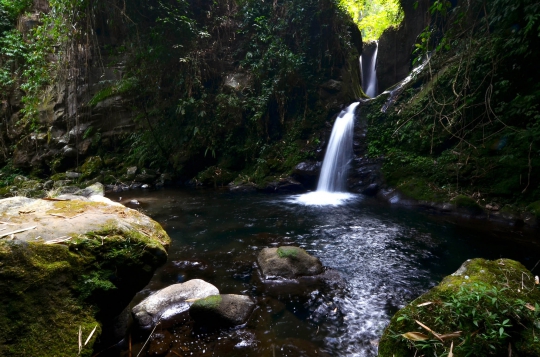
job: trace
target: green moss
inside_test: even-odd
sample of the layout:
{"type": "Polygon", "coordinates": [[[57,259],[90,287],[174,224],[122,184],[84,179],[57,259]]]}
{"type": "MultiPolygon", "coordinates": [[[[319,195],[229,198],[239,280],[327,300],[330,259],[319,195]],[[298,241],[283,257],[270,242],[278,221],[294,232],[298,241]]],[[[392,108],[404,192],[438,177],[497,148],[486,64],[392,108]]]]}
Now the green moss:
{"type": "Polygon", "coordinates": [[[528,346],[533,340],[533,331],[540,322],[538,314],[525,307],[528,302],[533,306],[540,301],[540,291],[535,287],[533,275],[518,262],[506,259],[491,261],[480,259],[474,259],[465,263],[459,271],[445,278],[439,285],[417,299],[394,315],[389,325],[382,336],[379,347],[379,357],[410,357],[421,354],[432,355],[436,347],[438,355],[448,353],[451,341],[454,341],[454,355],[466,355],[471,352],[473,356],[487,355],[491,352],[497,355],[504,355],[507,351],[509,342],[515,347],[514,351],[520,356],[538,356],[537,347],[528,346]],[[417,324],[416,319],[441,335],[463,330],[461,337],[447,340],[443,344],[432,341],[414,343],[401,336],[408,332],[420,332],[430,334],[417,324]]]}
{"type": "Polygon", "coordinates": [[[207,309],[214,309],[218,308],[222,300],[222,299],[221,295],[213,295],[207,297],[203,299],[196,300],[193,304],[193,306],[200,308],[207,309]]]}
{"type": "Polygon", "coordinates": [[[287,246],[283,246],[278,248],[277,253],[280,258],[285,258],[294,259],[298,257],[298,255],[303,254],[308,254],[302,249],[297,247],[287,246]]]}
{"type": "Polygon", "coordinates": [[[535,218],[540,218],[540,201],[536,201],[527,206],[527,210],[534,214],[537,217],[535,218]]]}
{"type": "MultiPolygon", "coordinates": [[[[159,224],[154,222],[155,231],[150,232],[148,228],[141,225],[129,230],[119,228],[116,221],[111,219],[105,222],[100,230],[83,234],[73,234],[70,246],[0,242],[0,355],[8,357],[29,356],[75,356],[78,352],[78,332],[81,325],[84,342],[90,332],[100,321],[117,315],[121,307],[127,305],[136,292],[144,287],[151,277],[155,268],[166,261],[165,247],[171,241],[159,224]]],[[[88,209],[101,203],[68,201],[55,203],[62,213],[88,209]]],[[[81,356],[91,356],[93,344],[102,332],[99,326],[96,334],[82,352],[81,356]]],[[[141,215],[136,211],[125,211],[125,214],[141,215]]]]}
{"type": "Polygon", "coordinates": [[[81,356],[91,356],[93,344],[100,334],[99,323],[95,320],[96,307],[85,303],[72,293],[78,272],[82,271],[84,266],[82,259],[64,247],[38,244],[9,244],[2,242],[0,246],[0,302],[2,306],[0,310],[0,356],[75,356],[78,352],[78,331],[81,326],[84,339],[97,324],[98,329],[91,341],[82,349],[81,356]]]}
{"type": "Polygon", "coordinates": [[[88,157],[84,163],[81,168],[82,175],[81,179],[87,179],[97,175],[102,167],[103,163],[102,159],[98,156],[91,156],[93,157],[88,157]]]}
{"type": "Polygon", "coordinates": [[[50,177],[51,180],[56,181],[66,180],[67,178],[67,177],[65,173],[56,173],[50,177]]]}
{"type": "Polygon", "coordinates": [[[402,193],[411,198],[422,201],[436,202],[440,202],[444,201],[447,195],[445,191],[437,188],[437,187],[431,184],[431,185],[424,179],[414,177],[410,177],[410,178],[397,184],[396,186],[402,193]]]}
{"type": "Polygon", "coordinates": [[[473,199],[467,196],[461,195],[457,195],[451,202],[459,209],[463,209],[468,211],[471,213],[475,214],[479,214],[483,212],[483,210],[481,206],[473,199]]]}

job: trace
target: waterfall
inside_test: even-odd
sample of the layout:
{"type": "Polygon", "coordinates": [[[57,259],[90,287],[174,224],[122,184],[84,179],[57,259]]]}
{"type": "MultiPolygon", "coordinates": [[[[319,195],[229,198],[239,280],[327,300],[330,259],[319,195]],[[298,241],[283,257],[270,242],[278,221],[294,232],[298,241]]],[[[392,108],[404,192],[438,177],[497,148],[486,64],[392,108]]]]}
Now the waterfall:
{"type": "Polygon", "coordinates": [[[355,110],[360,102],[355,102],[341,112],[335,122],[324,159],[317,188],[317,192],[345,192],[347,175],[349,164],[352,158],[353,152],[352,148],[353,144],[353,137],[355,110]]]}
{"type": "Polygon", "coordinates": [[[366,45],[360,58],[360,64],[362,80],[362,88],[366,95],[373,97],[377,96],[378,92],[378,83],[376,73],[376,67],[378,48],[378,42],[374,41],[366,45]]]}
{"type": "Polygon", "coordinates": [[[321,170],[317,190],[313,192],[295,197],[293,202],[309,205],[339,205],[353,197],[353,195],[346,192],[347,173],[353,156],[353,142],[355,111],[360,102],[355,102],[350,105],[340,113],[334,124],[321,170]]]}

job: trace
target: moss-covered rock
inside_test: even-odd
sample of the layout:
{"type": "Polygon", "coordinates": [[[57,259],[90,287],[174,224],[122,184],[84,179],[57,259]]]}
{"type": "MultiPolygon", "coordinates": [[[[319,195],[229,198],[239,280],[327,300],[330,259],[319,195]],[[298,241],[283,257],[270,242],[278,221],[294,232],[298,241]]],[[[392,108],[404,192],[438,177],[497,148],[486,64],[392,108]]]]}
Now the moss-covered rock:
{"type": "Polygon", "coordinates": [[[535,332],[540,322],[538,313],[540,301],[540,292],[531,273],[518,262],[506,259],[491,261],[480,259],[473,259],[464,263],[457,272],[447,277],[437,286],[415,300],[396,314],[384,332],[379,345],[379,357],[411,357],[417,355],[447,355],[452,347],[455,356],[466,356],[508,355],[509,345],[517,356],[540,356],[540,342],[535,332]],[[418,334],[403,336],[410,332],[418,334]]]}
{"type": "Polygon", "coordinates": [[[471,214],[481,214],[483,211],[482,207],[473,199],[467,196],[461,195],[459,195],[454,198],[450,201],[457,207],[455,208],[460,209],[466,211],[471,214]]]}
{"type": "Polygon", "coordinates": [[[82,175],[82,179],[87,179],[97,175],[102,167],[103,163],[102,159],[98,156],[93,156],[88,158],[87,158],[81,168],[82,175]]]}
{"type": "Polygon", "coordinates": [[[154,269],[166,260],[166,250],[170,240],[159,224],[138,212],[99,196],[91,196],[92,201],[83,197],[79,200],[61,201],[56,202],[19,197],[0,200],[0,219],[11,223],[4,228],[11,231],[35,227],[0,240],[0,356],[76,356],[79,352],[79,329],[83,343],[97,325],[97,330],[81,352],[81,356],[90,356],[97,339],[105,340],[108,336],[101,336],[102,326],[109,324],[111,319],[122,311],[136,292],[144,286],[152,276],[154,269]]]}
{"type": "Polygon", "coordinates": [[[540,201],[536,201],[527,206],[527,210],[531,212],[537,219],[540,219],[540,201]]]}

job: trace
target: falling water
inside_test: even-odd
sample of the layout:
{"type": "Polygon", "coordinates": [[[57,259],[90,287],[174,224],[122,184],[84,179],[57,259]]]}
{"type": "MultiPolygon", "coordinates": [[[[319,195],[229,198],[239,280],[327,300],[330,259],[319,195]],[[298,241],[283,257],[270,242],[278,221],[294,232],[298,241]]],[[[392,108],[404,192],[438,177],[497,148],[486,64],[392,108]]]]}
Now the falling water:
{"type": "Polygon", "coordinates": [[[340,113],[334,124],[330,139],[324,159],[318,184],[317,191],[296,197],[295,201],[301,203],[311,205],[337,205],[342,203],[346,200],[352,198],[351,194],[346,192],[346,186],[347,174],[353,154],[353,134],[354,128],[355,110],[360,102],[355,102],[350,105],[340,113]]]}
{"type": "Polygon", "coordinates": [[[378,42],[374,40],[373,44],[368,45],[364,50],[360,58],[360,63],[362,78],[362,88],[366,94],[370,97],[375,97],[378,93],[378,83],[376,73],[376,67],[378,48],[378,42]]]}
{"type": "Polygon", "coordinates": [[[321,170],[317,191],[330,192],[344,192],[349,164],[353,154],[352,150],[355,110],[360,102],[355,102],[340,113],[334,125],[321,170]]]}

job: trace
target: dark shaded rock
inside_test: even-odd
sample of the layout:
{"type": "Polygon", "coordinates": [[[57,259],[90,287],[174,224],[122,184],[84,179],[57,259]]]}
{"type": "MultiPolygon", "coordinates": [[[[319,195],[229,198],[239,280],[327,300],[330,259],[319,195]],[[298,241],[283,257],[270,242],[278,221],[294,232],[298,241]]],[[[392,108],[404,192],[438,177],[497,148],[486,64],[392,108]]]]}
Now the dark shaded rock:
{"type": "Polygon", "coordinates": [[[302,248],[290,246],[283,246],[278,248],[264,248],[259,254],[257,258],[257,262],[265,279],[272,279],[283,278],[292,279],[304,276],[311,276],[319,274],[323,272],[323,268],[321,262],[316,258],[310,255],[302,248]]]}
{"type": "Polygon", "coordinates": [[[306,187],[311,189],[316,187],[319,178],[320,172],[322,166],[322,162],[304,162],[300,163],[294,168],[292,173],[292,177],[301,183],[306,187]]]}
{"type": "Polygon", "coordinates": [[[288,178],[283,178],[277,181],[270,182],[263,191],[269,192],[286,193],[302,192],[306,190],[303,185],[299,182],[290,177],[286,177],[288,178]]]}
{"type": "Polygon", "coordinates": [[[151,183],[155,180],[156,176],[156,175],[149,174],[145,173],[142,173],[135,176],[135,181],[143,183],[151,183]]]}
{"type": "Polygon", "coordinates": [[[169,319],[184,312],[189,309],[189,303],[185,300],[194,299],[199,299],[207,297],[211,295],[218,295],[219,291],[216,287],[200,279],[195,279],[179,284],[175,284],[161,290],[150,296],[134,307],[132,310],[134,317],[140,327],[145,328],[150,328],[162,318],[169,319]]]}
{"type": "Polygon", "coordinates": [[[417,37],[430,22],[429,10],[430,0],[402,0],[401,3],[404,13],[404,19],[398,28],[391,27],[384,31],[379,40],[377,66],[377,77],[380,90],[383,91],[407,77],[411,68],[412,60],[412,53],[417,37]],[[417,7],[415,10],[415,3],[417,7]]]}
{"type": "Polygon", "coordinates": [[[321,87],[331,93],[336,93],[342,90],[342,83],[343,82],[331,79],[330,80],[322,84],[321,87]]]}
{"type": "Polygon", "coordinates": [[[67,145],[63,147],[61,151],[62,156],[66,158],[75,158],[77,155],[77,150],[71,146],[67,145]]]}
{"type": "Polygon", "coordinates": [[[363,194],[369,196],[375,196],[379,190],[379,184],[375,183],[373,183],[369,185],[365,189],[360,192],[363,194]]]}
{"type": "Polygon", "coordinates": [[[229,190],[232,192],[240,193],[255,192],[257,191],[257,188],[255,184],[251,183],[241,183],[239,184],[231,183],[227,186],[229,186],[229,190]]]}
{"type": "Polygon", "coordinates": [[[209,328],[226,327],[240,325],[245,323],[255,308],[255,304],[250,297],[242,295],[225,294],[223,295],[214,295],[197,301],[193,303],[189,310],[190,315],[197,323],[209,328]]]}

